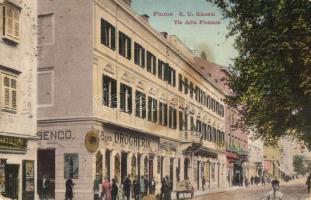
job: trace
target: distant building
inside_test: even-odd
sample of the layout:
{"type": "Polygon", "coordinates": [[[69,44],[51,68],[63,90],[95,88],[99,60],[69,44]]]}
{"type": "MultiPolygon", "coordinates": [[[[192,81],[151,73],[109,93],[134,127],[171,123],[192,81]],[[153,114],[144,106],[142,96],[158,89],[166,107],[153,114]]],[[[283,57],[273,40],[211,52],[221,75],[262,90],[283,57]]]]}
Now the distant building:
{"type": "Polygon", "coordinates": [[[36,175],[36,168],[37,164],[36,160],[37,154],[36,120],[37,77],[36,79],[37,55],[37,1],[33,0],[24,1],[10,0],[0,0],[0,200],[2,195],[12,199],[37,199],[35,196],[37,190],[36,175]]]}

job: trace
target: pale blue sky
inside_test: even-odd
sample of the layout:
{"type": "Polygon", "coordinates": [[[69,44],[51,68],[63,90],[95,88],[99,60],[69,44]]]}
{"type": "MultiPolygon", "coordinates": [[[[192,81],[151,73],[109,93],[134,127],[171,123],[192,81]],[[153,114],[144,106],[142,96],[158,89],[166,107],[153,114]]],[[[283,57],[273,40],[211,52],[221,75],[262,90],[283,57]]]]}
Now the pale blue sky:
{"type": "Polygon", "coordinates": [[[190,49],[199,51],[201,49],[209,49],[208,54],[209,59],[218,64],[226,66],[231,63],[230,58],[236,57],[236,52],[232,46],[233,42],[233,38],[226,39],[225,36],[229,30],[226,29],[227,21],[223,19],[217,7],[214,6],[204,0],[132,0],[132,6],[134,10],[140,14],[148,14],[150,23],[154,28],[160,32],[165,31],[170,35],[177,35],[190,49]],[[184,22],[187,20],[193,20],[198,22],[199,20],[212,21],[219,20],[221,24],[219,25],[212,25],[196,24],[188,25],[184,24],[180,25],[176,25],[173,21],[178,19],[184,22]],[[194,15],[198,12],[204,12],[206,13],[211,12],[215,13],[215,16],[188,16],[185,14],[191,11],[194,15]],[[172,12],[174,16],[154,16],[154,12],[158,12],[172,12]],[[182,12],[187,16],[179,16],[179,12],[182,12]]]}

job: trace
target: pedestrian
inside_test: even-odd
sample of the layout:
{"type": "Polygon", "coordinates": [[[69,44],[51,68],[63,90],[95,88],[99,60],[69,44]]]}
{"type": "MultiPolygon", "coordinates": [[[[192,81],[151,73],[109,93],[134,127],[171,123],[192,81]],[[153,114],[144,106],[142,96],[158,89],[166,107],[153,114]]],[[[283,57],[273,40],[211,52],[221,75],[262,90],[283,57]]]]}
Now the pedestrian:
{"type": "Polygon", "coordinates": [[[205,190],[205,186],[206,182],[204,175],[202,178],[202,190],[204,191],[205,190]]]}
{"type": "Polygon", "coordinates": [[[149,184],[149,188],[150,194],[155,194],[156,182],[154,179],[154,177],[152,177],[150,183],[149,184]]]}
{"type": "Polygon", "coordinates": [[[261,176],[261,183],[263,187],[265,184],[265,180],[263,176],[261,176]]]}
{"type": "Polygon", "coordinates": [[[117,180],[113,178],[112,181],[111,198],[112,200],[116,200],[117,199],[118,191],[118,187],[116,181],[117,180]]]}
{"type": "Polygon", "coordinates": [[[140,182],[138,176],[136,176],[133,182],[133,187],[134,199],[136,200],[140,200],[140,182]]]}
{"type": "Polygon", "coordinates": [[[172,185],[171,180],[170,182],[169,176],[166,176],[165,181],[166,182],[165,187],[165,193],[164,197],[165,195],[164,199],[167,200],[171,200],[172,185]]]}
{"type": "Polygon", "coordinates": [[[66,189],[65,194],[65,200],[72,200],[73,198],[73,188],[75,184],[75,182],[74,184],[71,177],[67,177],[69,178],[67,179],[65,185],[66,189]]]}
{"type": "Polygon", "coordinates": [[[307,178],[306,185],[307,185],[308,195],[310,193],[311,181],[311,172],[307,178]]]}
{"type": "Polygon", "coordinates": [[[248,181],[247,177],[244,177],[244,181],[245,187],[248,187],[248,181]]]}
{"type": "Polygon", "coordinates": [[[130,181],[129,177],[125,177],[123,184],[123,188],[124,194],[126,198],[126,200],[130,200],[131,183],[131,179],[130,181]]]}
{"type": "Polygon", "coordinates": [[[101,193],[100,192],[100,184],[101,186],[100,182],[100,178],[98,173],[96,173],[96,175],[95,179],[93,183],[93,190],[94,196],[94,200],[100,200],[101,193]]]}
{"type": "Polygon", "coordinates": [[[42,181],[42,187],[41,200],[48,200],[48,192],[50,181],[49,182],[49,177],[48,175],[44,175],[42,181]]]}
{"type": "Polygon", "coordinates": [[[271,182],[273,190],[269,192],[265,195],[265,200],[283,200],[283,194],[277,190],[279,190],[279,182],[278,180],[274,180],[271,182]]]}
{"type": "Polygon", "coordinates": [[[251,185],[255,184],[254,183],[254,177],[252,175],[250,181],[251,181],[251,185]]]}
{"type": "Polygon", "coordinates": [[[144,184],[145,188],[144,193],[145,191],[145,195],[148,195],[149,183],[147,174],[144,179],[144,184]]]}
{"type": "Polygon", "coordinates": [[[164,199],[166,188],[166,182],[165,178],[162,178],[161,182],[161,186],[160,193],[161,191],[160,196],[160,200],[164,200],[165,198],[164,199]]]}
{"type": "Polygon", "coordinates": [[[141,176],[140,185],[140,195],[142,199],[145,195],[145,183],[144,176],[141,176]]]}
{"type": "Polygon", "coordinates": [[[105,179],[102,185],[102,190],[104,195],[104,199],[107,200],[111,200],[111,195],[112,185],[110,183],[108,178],[105,178],[105,179]]]}

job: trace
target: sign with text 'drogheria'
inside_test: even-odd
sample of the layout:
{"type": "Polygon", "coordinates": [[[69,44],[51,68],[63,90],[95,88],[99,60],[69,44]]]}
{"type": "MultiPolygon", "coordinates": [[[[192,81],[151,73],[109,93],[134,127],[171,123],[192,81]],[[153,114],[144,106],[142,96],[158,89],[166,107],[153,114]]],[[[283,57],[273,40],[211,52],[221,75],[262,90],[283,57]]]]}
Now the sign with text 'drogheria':
{"type": "Polygon", "coordinates": [[[96,152],[98,148],[99,144],[99,137],[97,132],[93,130],[92,130],[88,132],[87,132],[85,136],[85,146],[88,151],[92,153],[96,152]]]}

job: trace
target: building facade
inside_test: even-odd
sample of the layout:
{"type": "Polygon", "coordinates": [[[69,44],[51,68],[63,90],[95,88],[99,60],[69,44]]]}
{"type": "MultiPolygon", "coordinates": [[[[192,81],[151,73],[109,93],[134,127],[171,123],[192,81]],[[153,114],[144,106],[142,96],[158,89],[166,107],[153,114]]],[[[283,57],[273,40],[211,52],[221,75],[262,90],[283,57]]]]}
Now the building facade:
{"type": "Polygon", "coordinates": [[[75,184],[74,191],[75,199],[91,199],[94,178],[96,174],[110,179],[114,178],[120,183],[125,176],[155,178],[159,190],[161,178],[167,176],[173,181],[173,189],[177,182],[188,177],[196,190],[201,190],[203,176],[206,181],[206,188],[222,188],[226,179],[225,132],[225,113],[223,99],[224,95],[221,89],[210,81],[196,66],[191,52],[174,36],[169,36],[165,33],[160,34],[150,26],[146,15],[139,15],[130,8],[129,1],[111,0],[98,0],[79,2],[73,0],[59,1],[41,0],[39,4],[39,27],[40,31],[38,77],[39,86],[38,111],[38,135],[40,139],[38,146],[38,182],[48,176],[52,185],[49,197],[59,199],[64,197],[66,179],[71,178],[75,184]]]}
{"type": "Polygon", "coordinates": [[[36,142],[36,129],[37,125],[36,116],[36,88],[37,80],[36,76],[37,56],[37,5],[35,0],[24,1],[6,0],[1,0],[0,3],[0,104],[0,198],[3,196],[13,199],[35,199],[36,189],[36,151],[37,147],[36,142]]]}
{"type": "MultiPolygon", "coordinates": [[[[243,179],[245,175],[243,162],[247,162],[248,158],[248,135],[244,133],[239,129],[235,128],[236,122],[238,121],[239,117],[238,113],[233,109],[226,105],[225,108],[225,136],[226,158],[227,162],[226,164],[227,172],[226,176],[227,180],[226,182],[229,186],[236,185],[243,185],[243,179]]],[[[231,90],[228,86],[227,82],[229,77],[229,73],[225,67],[219,65],[198,57],[194,58],[196,63],[207,77],[209,77],[212,82],[219,86],[225,95],[229,95],[231,90]]]]}

